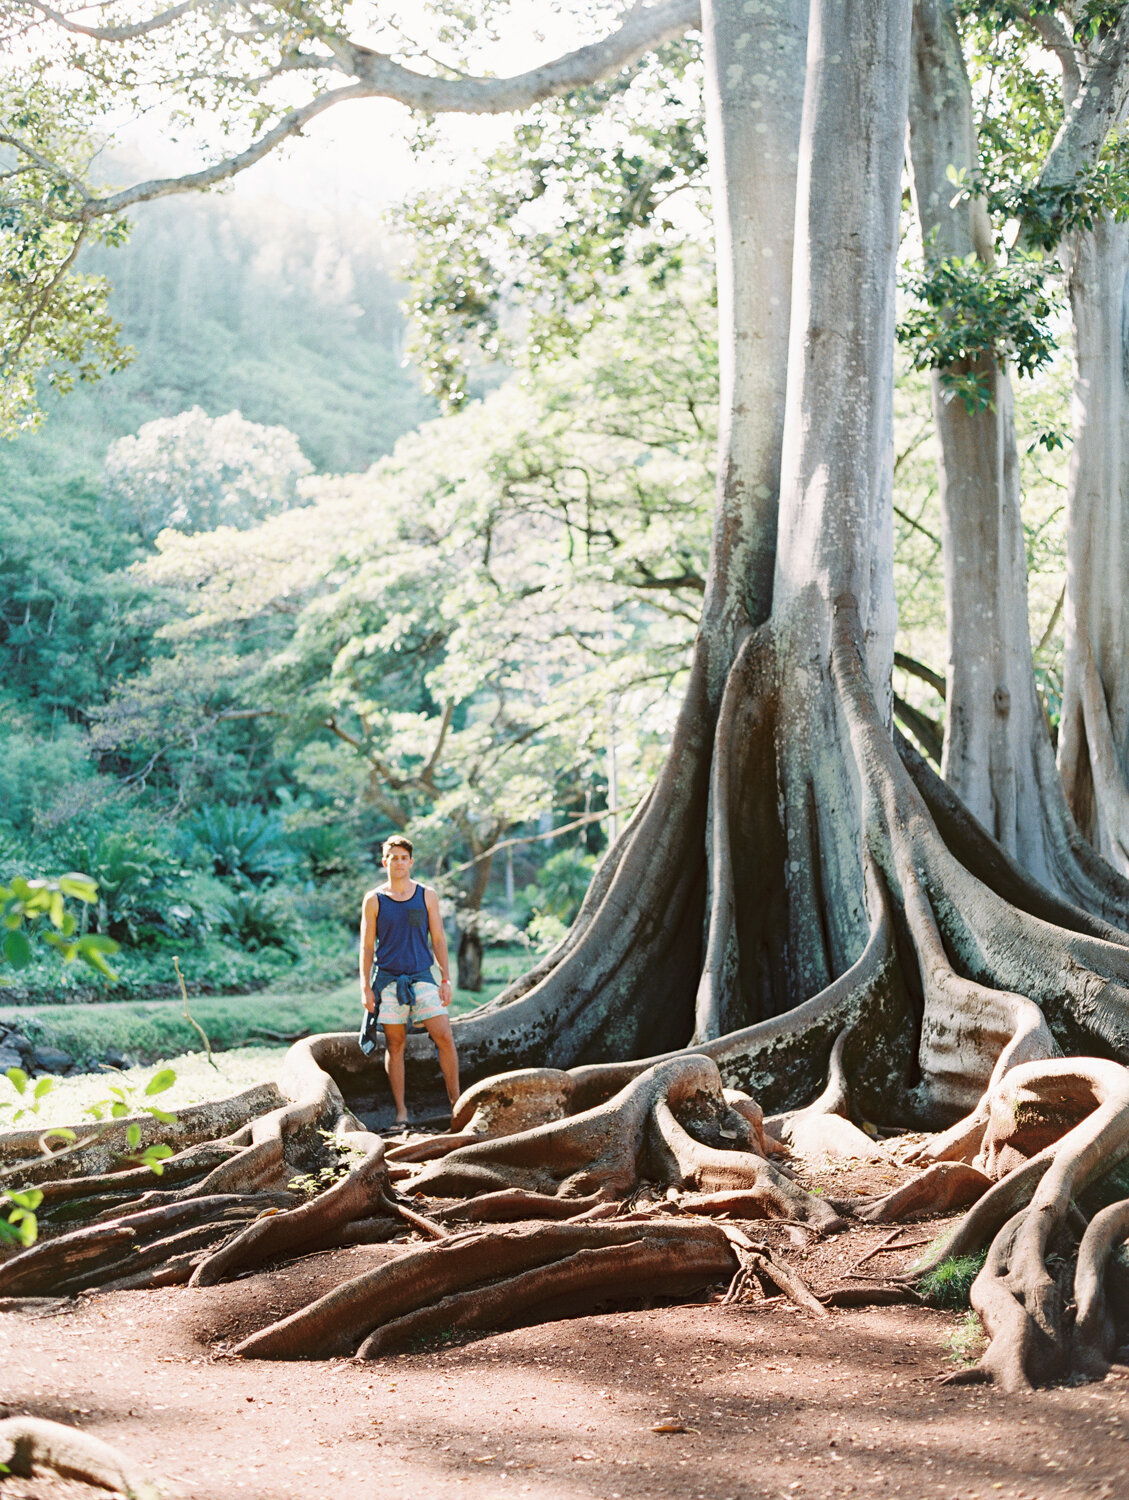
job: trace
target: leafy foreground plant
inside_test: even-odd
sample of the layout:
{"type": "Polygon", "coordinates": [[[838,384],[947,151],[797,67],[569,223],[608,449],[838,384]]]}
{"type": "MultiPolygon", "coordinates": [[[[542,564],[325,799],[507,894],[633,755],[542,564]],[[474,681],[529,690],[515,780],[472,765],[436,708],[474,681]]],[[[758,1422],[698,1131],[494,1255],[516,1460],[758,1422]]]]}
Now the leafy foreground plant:
{"type": "MultiPolygon", "coordinates": [[[[121,1160],[152,1170],[157,1177],[163,1172],[163,1160],[172,1154],[172,1148],[163,1142],[152,1141],[142,1147],[142,1124],[137,1120],[126,1120],[137,1091],[132,1085],[109,1085],[108,1097],[89,1106],[86,1115],[95,1122],[125,1120],[125,1146],[128,1153],[121,1160]]],[[[37,1188],[25,1190],[0,1191],[0,1245],[16,1243],[27,1249],[38,1237],[37,1212],[45,1195],[37,1188]]],[[[44,1099],[55,1086],[54,1078],[40,1078],[29,1092],[30,1081],[22,1069],[13,1066],[4,1075],[17,1096],[16,1101],[0,1101],[0,1115],[8,1114],[13,1124],[37,1114],[44,1099]]],[[[38,1133],[39,1150],[55,1164],[68,1159],[72,1153],[97,1141],[99,1132],[89,1132],[81,1139],[78,1127],[50,1127],[38,1133]]],[[[166,1092],[176,1082],[176,1071],[167,1067],[152,1075],[142,1093],[147,1098],[166,1092]]],[[[177,1123],[177,1116],[153,1104],[142,1104],[143,1111],[152,1120],[170,1127],[177,1123]]],[[[0,1186],[10,1173],[0,1170],[0,1186]]]]}

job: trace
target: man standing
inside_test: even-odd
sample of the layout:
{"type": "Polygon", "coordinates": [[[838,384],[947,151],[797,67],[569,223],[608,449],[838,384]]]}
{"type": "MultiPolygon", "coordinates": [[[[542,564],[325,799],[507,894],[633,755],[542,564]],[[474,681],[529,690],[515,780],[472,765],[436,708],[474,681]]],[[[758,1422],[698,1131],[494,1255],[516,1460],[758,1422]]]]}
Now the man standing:
{"type": "Polygon", "coordinates": [[[447,1011],[452,997],[448,951],[436,892],[412,880],[413,845],[407,837],[395,834],[384,841],[381,855],[388,882],[363,896],[360,935],[360,982],[365,1014],[359,1043],[367,1055],[376,1049],[376,1027],[384,1028],[385,1066],[395,1105],[397,1127],[407,1125],[404,1051],[409,1023],[426,1029],[435,1044],[440,1068],[452,1107],[459,1095],[458,1061],[447,1011]],[[427,942],[428,933],[442,976],[437,990],[431,968],[432,955],[427,942]]]}

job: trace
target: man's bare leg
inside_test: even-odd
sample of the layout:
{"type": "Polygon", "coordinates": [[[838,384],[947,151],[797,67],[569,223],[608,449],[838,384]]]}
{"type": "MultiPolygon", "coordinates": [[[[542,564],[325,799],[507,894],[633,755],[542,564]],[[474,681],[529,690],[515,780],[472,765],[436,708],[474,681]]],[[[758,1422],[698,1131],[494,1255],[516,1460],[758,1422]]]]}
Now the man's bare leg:
{"type": "Polygon", "coordinates": [[[452,1108],[459,1097],[459,1066],[449,1018],[445,1016],[438,1016],[423,1022],[436,1047],[439,1064],[452,1108]]]}
{"type": "Polygon", "coordinates": [[[408,1119],[405,1098],[405,1057],[406,1025],[384,1025],[386,1047],[385,1056],[385,1068],[394,1101],[396,1113],[396,1124],[406,1123],[408,1119]]]}

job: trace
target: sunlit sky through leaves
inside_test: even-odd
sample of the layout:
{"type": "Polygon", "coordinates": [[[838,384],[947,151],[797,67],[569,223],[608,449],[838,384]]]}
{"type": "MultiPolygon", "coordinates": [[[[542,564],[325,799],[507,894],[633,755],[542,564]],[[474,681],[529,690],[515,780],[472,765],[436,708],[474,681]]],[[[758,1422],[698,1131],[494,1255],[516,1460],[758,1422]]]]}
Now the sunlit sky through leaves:
{"type": "MultiPolygon", "coordinates": [[[[320,213],[379,217],[382,210],[420,188],[456,181],[469,164],[491,150],[512,131],[512,117],[458,115],[440,118],[435,127],[436,149],[414,154],[410,142],[420,123],[396,101],[375,99],[346,104],[315,119],[301,136],[236,178],[229,191],[243,197],[269,196],[320,213]]],[[[575,16],[552,0],[514,0],[502,38],[484,47],[472,60],[474,70],[503,76],[523,71],[601,35],[607,25],[582,29],[575,16]]],[[[151,115],[135,122],[121,122],[117,129],[118,161],[138,175],[176,175],[202,165],[191,138],[182,131],[180,142],[171,141],[167,121],[151,115]]],[[[393,39],[369,34],[361,25],[357,38],[389,49],[393,39]]]]}

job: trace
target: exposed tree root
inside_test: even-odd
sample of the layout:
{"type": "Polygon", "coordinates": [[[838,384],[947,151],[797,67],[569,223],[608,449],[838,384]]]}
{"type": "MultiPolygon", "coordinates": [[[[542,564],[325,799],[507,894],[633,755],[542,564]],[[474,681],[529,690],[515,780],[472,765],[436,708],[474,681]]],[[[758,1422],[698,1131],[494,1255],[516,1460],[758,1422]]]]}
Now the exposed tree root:
{"type": "Polygon", "coordinates": [[[229,1235],[234,1224],[293,1200],[287,1195],[272,1194],[259,1196],[217,1195],[192,1199],[148,1209],[39,1242],[0,1266],[0,1294],[30,1296],[52,1293],[69,1294],[117,1277],[125,1266],[137,1267],[147,1247],[170,1245],[170,1238],[189,1230],[204,1243],[229,1235]]]}
{"type": "MultiPolygon", "coordinates": [[[[538,1271],[572,1259],[579,1252],[643,1246],[663,1253],[645,1262],[648,1275],[694,1278],[699,1285],[732,1272],[736,1263],[724,1232],[714,1225],[661,1222],[643,1225],[637,1222],[601,1224],[550,1224],[532,1228],[473,1230],[406,1254],[345,1283],[291,1316],[243,1340],[232,1352],[248,1358],[325,1358],[354,1352],[376,1330],[419,1313],[428,1314],[442,1300],[496,1283],[503,1285],[520,1274],[538,1271]]],[[[578,1276],[573,1284],[555,1283],[545,1297],[552,1299],[569,1291],[597,1292],[600,1276],[577,1268],[562,1277],[578,1276]]],[[[521,1296],[531,1298],[526,1309],[542,1299],[533,1281],[522,1283],[521,1296]]],[[[505,1320],[508,1303],[502,1297],[493,1316],[505,1320]]],[[[593,1266],[591,1260],[578,1263],[580,1268],[593,1266]]]]}
{"type": "Polygon", "coordinates": [[[898,1223],[913,1216],[935,1215],[976,1202],[992,1185],[992,1178],[974,1166],[957,1162],[940,1162],[932,1165],[912,1180],[877,1198],[853,1203],[850,1209],[853,1216],[870,1223],[898,1223]]]}
{"type": "Polygon", "coordinates": [[[754,1242],[741,1232],[729,1226],[722,1226],[737,1259],[739,1268],[723,1299],[723,1306],[746,1300],[757,1284],[769,1296],[768,1287],[776,1288],[797,1305],[821,1318],[827,1317],[825,1307],[795,1270],[776,1257],[767,1242],[754,1242]]]}
{"type": "Polygon", "coordinates": [[[828,1082],[820,1096],[809,1106],[768,1119],[764,1124],[771,1135],[786,1143],[792,1152],[814,1166],[844,1160],[890,1160],[889,1151],[852,1122],[850,1115],[850,1092],[844,1064],[844,1055],[850,1032],[849,1028],[841,1032],[833,1047],[828,1067],[828,1082]]]}
{"type": "Polygon", "coordinates": [[[77,1479],[127,1496],[132,1500],[156,1500],[157,1490],[140,1476],[134,1465],[117,1450],[101,1440],[69,1426],[39,1418],[15,1417],[0,1421],[0,1460],[16,1477],[31,1477],[38,1471],[48,1470],[66,1478],[77,1479]]]}
{"type": "MultiPolygon", "coordinates": [[[[1119,1061],[1062,1061],[1061,1047],[1129,1059],[1129,950],[1124,935],[1033,886],[907,751],[897,754],[874,700],[852,599],[834,610],[829,673],[813,668],[812,642],[798,636],[785,650],[768,626],[745,637],[720,708],[716,744],[699,726],[685,774],[669,773],[599,876],[579,926],[538,980],[510,1005],[482,1008],[472,1058],[554,1056],[572,1066],[523,1068],[475,1082],[456,1105],[451,1133],[384,1149],[361,1121],[381,1081],[349,1035],[313,1037],[292,1047],[274,1091],[198,1108],[162,1176],[129,1165],[122,1135],[86,1145],[70,1164],[36,1155],[39,1137],[0,1141],[14,1184],[42,1183],[44,1241],[0,1267],[0,1293],[217,1280],[244,1268],[329,1245],[382,1241],[407,1224],[437,1242],[379,1271],[377,1285],[338,1291],[241,1346],[241,1352],[275,1358],[353,1352],[379,1327],[366,1355],[438,1326],[485,1327],[504,1303],[517,1315],[612,1294],[634,1275],[665,1284],[689,1274],[686,1245],[718,1245],[719,1226],[623,1213],[642,1184],[675,1191],[675,1207],[691,1214],[763,1216],[821,1234],[842,1227],[839,1207],[805,1191],[768,1157],[775,1139],[807,1157],[887,1157],[862,1126],[872,1121],[943,1130],[919,1154],[927,1170],[890,1194],[840,1209],[872,1223],[973,1205],[926,1261],[991,1248],[976,1291],[992,1340],[981,1371],[1013,1385],[1063,1369],[1067,1355],[1057,1288],[1045,1262],[1084,1230],[1070,1201],[1129,1148],[1129,1075],[1119,1061]],[[796,672],[809,674],[808,744],[824,736],[839,758],[826,788],[779,746],[799,731],[790,685],[796,672]],[[286,1192],[292,1178],[327,1162],[327,1138],[365,1153],[340,1183],[306,1203],[286,1192]],[[677,858],[673,834],[692,840],[708,832],[712,852],[701,867],[684,858],[676,884],[661,880],[655,850],[677,858]],[[561,1221],[517,1235],[449,1234],[443,1224],[539,1217],[561,1221]],[[856,804],[861,841],[854,846],[819,821],[826,796],[856,804]],[[442,1204],[418,1212],[387,1190],[393,1179],[442,1204]],[[594,966],[574,996],[561,989],[582,963],[594,966]],[[704,952],[698,947],[707,875],[711,906],[704,952]],[[683,1247],[665,1261],[652,1231],[683,1247]],[[641,1005],[658,965],[663,977],[652,1004],[641,1005]],[[617,1060],[592,1062],[598,1035],[617,1060]],[[632,1057],[688,1038],[693,1047],[632,1057]],[[655,898],[645,913],[634,880],[655,898]],[[770,867],[786,866],[782,897],[770,867]],[[409,1297],[399,1279],[420,1278],[409,1297]]],[[[1117,1229],[1083,1242],[1074,1361],[1109,1359],[1116,1339],[1102,1295],[1117,1229]]]]}
{"type": "Polygon", "coordinates": [[[725,1275],[733,1265],[733,1251],[723,1235],[671,1236],[663,1226],[634,1224],[634,1237],[626,1242],[577,1250],[550,1264],[523,1271],[487,1286],[475,1286],[381,1325],[366,1337],[357,1350],[357,1359],[373,1359],[439,1333],[492,1329],[514,1324],[534,1313],[586,1310],[601,1302],[623,1296],[684,1295],[725,1275]]]}
{"type": "Polygon", "coordinates": [[[383,1142],[378,1139],[361,1164],[316,1199],[253,1223],[207,1257],[193,1271],[191,1285],[212,1286],[238,1270],[330,1244],[345,1224],[369,1216],[381,1201],[385,1178],[383,1142]]]}
{"type": "Polygon", "coordinates": [[[1117,1317],[1118,1299],[1110,1285],[1114,1272],[1113,1258],[1129,1238],[1129,1200],[1123,1200],[1100,1211],[1090,1223],[1079,1246],[1074,1283],[1076,1312],[1073,1335],[1073,1364],[1082,1373],[1097,1379],[1105,1375],[1114,1359],[1126,1319],[1123,1286],[1121,1290],[1121,1319],[1117,1317]]]}
{"type": "MultiPolygon", "coordinates": [[[[716,1065],[705,1057],[689,1055],[651,1066],[604,1103],[505,1135],[494,1135],[458,1150],[423,1169],[412,1186],[430,1196],[451,1197],[518,1187],[531,1192],[575,1198],[598,1192],[621,1198],[644,1180],[664,1185],[704,1189],[741,1189],[758,1194],[761,1215],[810,1222],[823,1229],[835,1227],[839,1217],[825,1203],[804,1192],[759,1154],[755,1125],[727,1101],[716,1065]]],[[[577,1089],[572,1077],[545,1072],[504,1076],[477,1093],[476,1119],[488,1114],[487,1099],[514,1100],[504,1110],[509,1119],[564,1110],[577,1089]]]]}
{"type": "MultiPolygon", "coordinates": [[[[62,1178],[82,1179],[83,1185],[109,1172],[148,1146],[162,1142],[173,1142],[183,1150],[201,1142],[207,1150],[214,1150],[215,1143],[282,1103],[283,1095],[274,1083],[256,1086],[232,1097],[181,1109],[175,1125],[161,1124],[147,1114],[78,1129],[81,1142],[76,1148],[52,1151],[60,1142],[41,1130],[13,1130],[0,1134],[0,1159],[8,1185],[20,1185],[26,1179],[40,1185],[62,1178]],[[126,1140],[131,1126],[140,1129],[139,1145],[131,1147],[126,1140]]],[[[135,1180],[159,1184],[159,1176],[141,1168],[135,1180]]]]}
{"type": "Polygon", "coordinates": [[[445,1222],[507,1222],[543,1218],[555,1220],[572,1219],[594,1208],[611,1202],[602,1190],[580,1198],[532,1192],[514,1188],[486,1194],[457,1203],[440,1211],[439,1217],[445,1222]]]}

